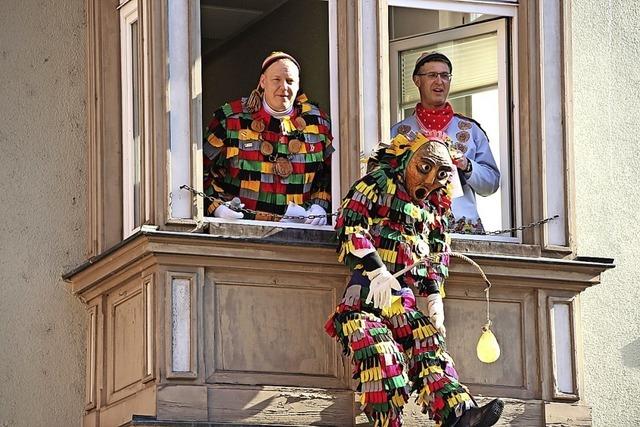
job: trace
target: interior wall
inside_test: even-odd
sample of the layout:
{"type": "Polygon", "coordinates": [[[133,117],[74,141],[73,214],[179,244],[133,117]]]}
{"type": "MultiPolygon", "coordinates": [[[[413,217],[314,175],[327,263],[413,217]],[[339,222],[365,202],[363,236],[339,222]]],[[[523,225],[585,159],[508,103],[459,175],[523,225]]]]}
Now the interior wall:
{"type": "Polygon", "coordinates": [[[572,4],[573,116],[575,163],[577,229],[577,249],[579,255],[614,257],[616,268],[603,274],[602,283],[584,292],[581,299],[583,318],[586,403],[592,406],[593,425],[597,427],[640,425],[640,396],[637,391],[640,380],[640,287],[638,281],[638,261],[640,225],[637,219],[640,206],[638,187],[640,164],[637,131],[640,127],[640,110],[637,103],[640,98],[640,53],[638,49],[640,42],[640,3],[621,0],[610,0],[604,9],[601,2],[573,0],[572,4]]]}
{"type": "Polygon", "coordinates": [[[317,103],[326,112],[330,112],[329,71],[329,47],[328,36],[329,26],[327,1],[309,0],[302,1],[290,0],[263,19],[204,58],[202,74],[203,84],[203,120],[205,128],[215,110],[226,102],[248,96],[258,83],[262,61],[271,51],[285,51],[297,59],[301,66],[301,86],[310,100],[317,103]]]}
{"type": "Polygon", "coordinates": [[[83,260],[86,247],[86,118],[85,99],[86,93],[85,60],[86,26],[83,0],[53,1],[3,1],[0,16],[0,181],[2,188],[0,220],[0,426],[78,426],[83,412],[84,392],[84,311],[80,302],[72,296],[61,279],[61,274],[83,260]]]}

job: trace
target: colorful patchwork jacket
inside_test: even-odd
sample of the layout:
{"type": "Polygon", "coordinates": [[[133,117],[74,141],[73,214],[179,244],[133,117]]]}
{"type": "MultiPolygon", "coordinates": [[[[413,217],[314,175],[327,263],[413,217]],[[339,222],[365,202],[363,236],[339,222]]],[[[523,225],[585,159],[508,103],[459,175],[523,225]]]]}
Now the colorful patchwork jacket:
{"type": "MultiPolygon", "coordinates": [[[[238,196],[246,209],[278,215],[284,214],[290,201],[305,207],[315,203],[330,211],[330,162],[333,149],[329,117],[315,105],[308,101],[305,95],[300,95],[296,100],[292,116],[280,120],[269,115],[264,109],[251,113],[244,109],[244,98],[226,104],[216,111],[208,127],[203,145],[204,157],[204,193],[226,201],[238,196]],[[291,174],[285,177],[273,170],[277,159],[288,160],[291,167],[291,174]],[[296,139],[302,143],[296,146],[295,154],[291,152],[289,141],[296,139]],[[268,143],[274,153],[264,154],[264,142],[268,143]]],[[[207,215],[212,215],[215,206],[205,201],[207,215]]]]}
{"type": "MultiPolygon", "coordinates": [[[[354,183],[344,200],[335,227],[337,232],[339,261],[343,262],[352,270],[363,270],[361,259],[352,254],[357,249],[374,248],[389,271],[394,273],[412,264],[424,255],[450,251],[450,238],[446,232],[451,201],[446,188],[433,192],[424,203],[413,202],[403,184],[404,170],[411,154],[410,149],[398,156],[381,157],[379,167],[354,183]]],[[[415,285],[420,294],[444,293],[443,284],[448,275],[449,255],[441,255],[434,261],[411,270],[398,279],[403,286],[415,285]]],[[[398,140],[405,140],[399,144],[411,144],[403,135],[398,135],[391,145],[395,147],[398,140]]]]}

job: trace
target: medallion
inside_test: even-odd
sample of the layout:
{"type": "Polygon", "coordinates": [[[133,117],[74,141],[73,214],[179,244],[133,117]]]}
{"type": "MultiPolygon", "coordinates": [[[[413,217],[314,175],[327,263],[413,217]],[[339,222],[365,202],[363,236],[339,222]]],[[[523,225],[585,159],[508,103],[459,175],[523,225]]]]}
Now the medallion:
{"type": "Polygon", "coordinates": [[[294,121],[295,126],[298,131],[303,131],[306,127],[306,121],[301,117],[297,117],[294,121]]]}
{"type": "Polygon", "coordinates": [[[265,129],[265,123],[261,120],[257,119],[252,121],[250,126],[253,131],[260,133],[264,131],[265,129]]]}
{"type": "Polygon", "coordinates": [[[458,124],[458,128],[462,130],[472,129],[472,125],[470,122],[464,121],[459,121],[458,124]]]}
{"type": "Polygon", "coordinates": [[[456,139],[460,142],[465,143],[469,140],[470,136],[469,132],[467,131],[460,131],[456,133],[456,139]]]}
{"type": "Polygon", "coordinates": [[[273,146],[270,142],[266,141],[262,141],[260,145],[260,152],[265,156],[269,156],[273,154],[274,148],[273,146]]]}
{"type": "Polygon", "coordinates": [[[404,125],[400,125],[397,130],[399,134],[406,135],[410,130],[411,132],[411,128],[409,125],[403,124],[404,125]]]}
{"type": "Polygon", "coordinates": [[[291,163],[289,159],[282,157],[277,158],[274,164],[274,170],[277,175],[283,178],[287,178],[293,172],[293,168],[291,163]]]}
{"type": "Polygon", "coordinates": [[[297,139],[293,139],[288,142],[288,147],[289,153],[294,154],[295,154],[299,153],[302,147],[302,142],[297,139]]]}

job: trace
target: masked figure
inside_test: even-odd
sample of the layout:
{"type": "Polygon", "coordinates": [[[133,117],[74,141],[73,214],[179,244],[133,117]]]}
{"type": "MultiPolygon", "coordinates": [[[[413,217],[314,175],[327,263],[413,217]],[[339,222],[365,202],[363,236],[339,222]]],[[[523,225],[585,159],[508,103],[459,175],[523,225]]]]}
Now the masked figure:
{"type": "Polygon", "coordinates": [[[467,390],[459,381],[451,359],[444,347],[445,330],[442,298],[444,280],[448,274],[449,235],[445,232],[451,203],[448,187],[454,170],[450,152],[450,139],[443,132],[431,132],[426,135],[419,133],[396,136],[378,158],[381,166],[354,183],[342,204],[342,211],[336,222],[339,259],[351,269],[352,274],[341,302],[325,326],[327,332],[340,341],[346,354],[351,356],[364,410],[377,426],[402,426],[402,409],[413,391],[417,392],[417,401],[436,423],[443,426],[492,426],[500,416],[503,405],[501,401],[495,400],[481,408],[477,407],[467,390]],[[427,315],[417,309],[412,286],[427,299],[427,315]],[[392,275],[424,257],[430,257],[431,261],[413,268],[396,278],[392,275]]]}

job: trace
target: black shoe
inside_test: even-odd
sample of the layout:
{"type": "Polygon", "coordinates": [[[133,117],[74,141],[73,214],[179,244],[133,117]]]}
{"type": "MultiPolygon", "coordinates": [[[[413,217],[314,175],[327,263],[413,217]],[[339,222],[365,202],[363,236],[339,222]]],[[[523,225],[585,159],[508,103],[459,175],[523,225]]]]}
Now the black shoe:
{"type": "Polygon", "coordinates": [[[503,400],[495,399],[481,407],[477,407],[471,408],[465,411],[455,424],[455,427],[488,427],[494,425],[499,419],[502,413],[504,406],[503,400]]]}

